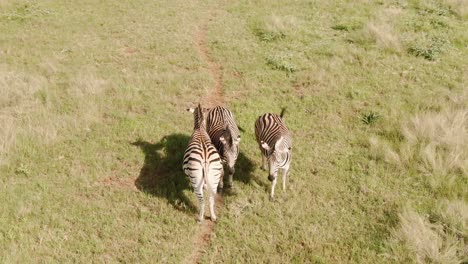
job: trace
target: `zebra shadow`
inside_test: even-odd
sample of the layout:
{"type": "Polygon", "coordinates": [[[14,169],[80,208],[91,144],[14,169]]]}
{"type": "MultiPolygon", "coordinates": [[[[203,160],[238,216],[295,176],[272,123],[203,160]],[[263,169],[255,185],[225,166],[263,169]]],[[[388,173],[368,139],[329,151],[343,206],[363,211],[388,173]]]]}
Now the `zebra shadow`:
{"type": "Polygon", "coordinates": [[[178,210],[192,213],[197,212],[197,208],[184,193],[184,190],[189,190],[191,189],[189,180],[184,173],[182,169],[182,162],[185,151],[190,138],[188,135],[180,134],[172,134],[162,138],[159,142],[154,144],[140,139],[130,144],[140,147],[145,156],[144,164],[140,171],[140,175],[135,181],[135,186],[141,191],[159,197],[165,198],[178,210]]]}
{"type": "Polygon", "coordinates": [[[242,151],[240,151],[235,165],[235,173],[233,176],[234,185],[234,189],[229,188],[227,187],[228,183],[228,171],[225,165],[224,187],[223,195],[235,195],[239,187],[236,184],[236,182],[241,182],[245,184],[250,184],[253,178],[254,164],[242,151]]]}

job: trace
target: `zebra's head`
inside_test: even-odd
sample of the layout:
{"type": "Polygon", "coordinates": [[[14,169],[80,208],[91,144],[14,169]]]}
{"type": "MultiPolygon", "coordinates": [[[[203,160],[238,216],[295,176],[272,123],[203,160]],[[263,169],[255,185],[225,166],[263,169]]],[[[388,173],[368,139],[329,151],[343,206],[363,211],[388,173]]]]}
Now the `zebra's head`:
{"type": "Polygon", "coordinates": [[[261,145],[267,152],[267,156],[269,167],[269,173],[268,180],[272,181],[277,178],[278,170],[286,166],[290,159],[290,155],[291,147],[287,146],[284,141],[284,138],[281,136],[275,143],[274,147],[272,148],[265,142],[261,140],[261,145]]]}
{"type": "Polygon", "coordinates": [[[206,108],[202,108],[200,104],[197,104],[199,105],[195,108],[189,108],[186,110],[194,114],[194,129],[202,128],[206,129],[206,117],[205,113],[209,110],[206,108]]]}
{"type": "Polygon", "coordinates": [[[224,132],[220,138],[220,140],[223,145],[222,151],[222,155],[229,168],[231,174],[235,173],[234,172],[234,166],[238,156],[239,152],[239,144],[241,139],[241,135],[233,136],[228,127],[227,126],[224,132]]]}

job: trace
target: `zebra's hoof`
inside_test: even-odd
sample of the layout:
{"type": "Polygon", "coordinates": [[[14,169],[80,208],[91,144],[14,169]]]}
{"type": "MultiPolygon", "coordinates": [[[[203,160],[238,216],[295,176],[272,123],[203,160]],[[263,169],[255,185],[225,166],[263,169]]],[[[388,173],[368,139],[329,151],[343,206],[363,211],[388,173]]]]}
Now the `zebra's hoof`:
{"type": "Polygon", "coordinates": [[[217,221],[217,217],[216,216],[212,216],[211,219],[211,221],[216,222],[217,221]]]}
{"type": "Polygon", "coordinates": [[[271,196],[269,198],[270,202],[274,202],[275,200],[275,198],[271,196]]]}
{"type": "Polygon", "coordinates": [[[198,219],[196,220],[197,224],[202,224],[203,223],[203,219],[198,219]]]}

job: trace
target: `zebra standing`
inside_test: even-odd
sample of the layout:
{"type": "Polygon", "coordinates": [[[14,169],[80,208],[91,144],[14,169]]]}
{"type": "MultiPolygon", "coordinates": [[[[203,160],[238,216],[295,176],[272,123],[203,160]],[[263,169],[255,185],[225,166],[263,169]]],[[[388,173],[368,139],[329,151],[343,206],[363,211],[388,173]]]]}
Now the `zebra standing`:
{"type": "Polygon", "coordinates": [[[268,160],[269,168],[269,174],[268,179],[273,182],[270,195],[270,200],[274,200],[274,192],[277,179],[278,170],[283,169],[283,191],[285,191],[286,185],[286,177],[288,176],[291,159],[292,136],[282,119],[285,109],[283,109],[280,115],[268,113],[261,116],[256,120],[255,127],[255,133],[257,142],[262,153],[262,168],[266,171],[265,161],[268,160]]]}
{"type": "MultiPolygon", "coordinates": [[[[213,144],[214,144],[223,162],[228,168],[229,173],[228,184],[229,187],[233,187],[233,175],[235,172],[235,165],[239,152],[239,145],[241,138],[239,130],[237,126],[232,112],[226,108],[218,106],[208,110],[206,123],[207,131],[213,144]]],[[[221,180],[219,185],[220,189],[223,189],[223,180],[221,180]]],[[[224,176],[224,170],[222,175],[224,176]]]]}
{"type": "Polygon", "coordinates": [[[200,223],[203,221],[204,215],[204,203],[203,192],[204,188],[206,186],[210,195],[209,200],[209,206],[212,221],[216,221],[216,216],[214,210],[214,205],[217,187],[219,183],[223,169],[220,157],[215,147],[211,142],[209,136],[205,130],[206,126],[203,111],[199,103],[197,108],[193,109],[193,108],[187,110],[194,113],[194,131],[184,155],[183,162],[183,169],[185,174],[189,177],[195,193],[199,201],[200,210],[198,219],[200,223]]]}

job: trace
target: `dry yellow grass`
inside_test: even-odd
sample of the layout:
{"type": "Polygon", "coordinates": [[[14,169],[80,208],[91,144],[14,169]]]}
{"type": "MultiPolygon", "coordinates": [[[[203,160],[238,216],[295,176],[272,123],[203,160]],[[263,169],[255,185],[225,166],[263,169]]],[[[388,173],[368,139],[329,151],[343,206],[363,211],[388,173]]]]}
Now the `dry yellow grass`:
{"type": "Polygon", "coordinates": [[[468,0],[445,0],[445,1],[451,8],[455,13],[462,17],[464,17],[468,16],[468,0]]]}
{"type": "MultiPolygon", "coordinates": [[[[456,200],[452,201],[444,200],[438,203],[436,213],[442,220],[446,227],[450,229],[450,231],[462,237],[468,238],[468,203],[462,200],[456,200]]],[[[468,258],[468,250],[466,254],[468,258]]]]}
{"type": "MultiPolygon", "coordinates": [[[[405,146],[401,147],[406,150],[411,150],[418,153],[423,163],[420,169],[425,172],[440,175],[446,175],[451,172],[455,172],[459,171],[463,175],[468,175],[468,114],[468,109],[452,109],[437,113],[425,113],[416,115],[402,126],[402,132],[405,138],[405,146]]],[[[412,153],[405,151],[400,153],[406,162],[411,162],[412,153]]]]}
{"type": "Polygon", "coordinates": [[[441,103],[442,110],[439,112],[425,112],[417,114],[402,123],[400,131],[404,139],[393,147],[383,139],[372,137],[369,140],[369,150],[372,157],[403,168],[415,168],[427,178],[429,184],[434,188],[453,185],[457,177],[468,177],[468,109],[466,106],[466,92],[458,95],[450,95],[446,97],[450,100],[441,103]]]}
{"type": "Polygon", "coordinates": [[[45,85],[46,81],[44,77],[18,71],[11,69],[5,65],[0,65],[0,92],[2,95],[0,98],[0,107],[4,112],[6,107],[18,113],[23,112],[25,108],[31,107],[32,104],[37,101],[34,97],[34,95],[39,89],[45,85]]]}
{"type": "Polygon", "coordinates": [[[284,16],[270,15],[265,21],[265,29],[270,32],[287,32],[293,30],[297,25],[298,21],[296,17],[292,16],[284,16]]]}
{"type": "Polygon", "coordinates": [[[401,52],[402,46],[398,34],[394,28],[393,24],[395,20],[401,12],[401,9],[395,8],[388,8],[378,13],[378,14],[374,20],[368,23],[365,29],[366,33],[373,39],[380,48],[390,50],[397,52],[401,52]]]}
{"type": "Polygon", "coordinates": [[[85,68],[77,73],[73,80],[71,85],[72,91],[74,97],[82,97],[88,95],[98,95],[104,92],[109,82],[101,78],[96,74],[96,69],[92,68],[85,68]]]}
{"type": "Polygon", "coordinates": [[[16,139],[21,130],[20,119],[26,113],[34,112],[39,105],[39,102],[35,96],[35,93],[39,91],[46,83],[45,78],[31,74],[14,70],[4,65],[0,65],[0,128],[0,163],[5,160],[7,154],[11,147],[15,145],[16,139]]]}
{"type": "Polygon", "coordinates": [[[15,121],[13,117],[6,115],[0,115],[0,125],[3,129],[0,129],[0,164],[4,163],[5,156],[12,146],[14,146],[16,139],[16,132],[17,134],[15,121]]]}
{"type": "Polygon", "coordinates": [[[442,225],[430,223],[427,218],[410,209],[407,209],[399,215],[400,223],[399,227],[394,230],[392,234],[393,239],[392,244],[394,258],[399,262],[404,260],[402,246],[414,255],[417,263],[440,263],[453,264],[458,263],[462,260],[463,244],[454,237],[444,232],[442,225]]]}

